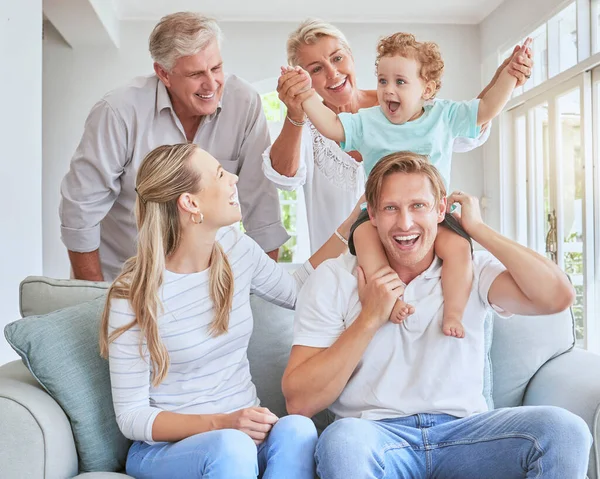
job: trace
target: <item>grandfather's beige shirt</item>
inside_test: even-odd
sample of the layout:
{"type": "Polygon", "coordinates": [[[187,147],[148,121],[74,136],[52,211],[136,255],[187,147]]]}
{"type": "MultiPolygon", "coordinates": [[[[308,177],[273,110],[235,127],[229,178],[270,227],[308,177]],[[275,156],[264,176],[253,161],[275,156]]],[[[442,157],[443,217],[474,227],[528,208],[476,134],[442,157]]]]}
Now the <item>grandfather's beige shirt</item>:
{"type": "MultiPolygon", "coordinates": [[[[129,85],[106,94],[92,109],[86,121],[83,136],[71,162],[70,169],[62,181],[60,212],[62,240],[68,250],[76,252],[91,252],[99,248],[101,264],[105,280],[113,280],[118,274],[124,261],[135,254],[137,229],[135,224],[134,207],[136,196],[134,189],[137,170],[145,155],[157,146],[187,142],[183,127],[175,113],[165,86],[155,75],[135,78],[129,85]]],[[[215,113],[204,118],[193,141],[216,158],[226,170],[239,176],[238,188],[244,227],[247,233],[267,252],[276,249],[287,240],[288,236],[281,222],[277,188],[262,174],[262,152],[271,144],[259,95],[244,81],[233,75],[227,75],[222,98],[215,113]]]]}

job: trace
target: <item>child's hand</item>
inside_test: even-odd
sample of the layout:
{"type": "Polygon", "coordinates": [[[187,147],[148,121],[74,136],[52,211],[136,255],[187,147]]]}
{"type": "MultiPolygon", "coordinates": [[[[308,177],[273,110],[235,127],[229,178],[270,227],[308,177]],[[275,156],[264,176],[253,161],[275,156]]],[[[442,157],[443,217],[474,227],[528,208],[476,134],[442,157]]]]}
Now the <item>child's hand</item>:
{"type": "Polygon", "coordinates": [[[312,86],[312,81],[310,76],[306,70],[299,66],[294,67],[288,66],[281,66],[281,76],[286,76],[286,78],[293,78],[293,74],[299,75],[302,81],[306,83],[306,89],[305,91],[309,90],[312,86]]]}

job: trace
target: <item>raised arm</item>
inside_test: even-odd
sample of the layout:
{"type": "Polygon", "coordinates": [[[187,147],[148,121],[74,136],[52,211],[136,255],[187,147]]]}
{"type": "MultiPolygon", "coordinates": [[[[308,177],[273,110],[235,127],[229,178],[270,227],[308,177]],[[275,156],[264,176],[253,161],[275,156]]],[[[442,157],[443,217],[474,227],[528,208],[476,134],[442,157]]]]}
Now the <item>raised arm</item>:
{"type": "MultiPolygon", "coordinates": [[[[524,55],[520,51],[520,46],[516,45],[512,54],[506,58],[496,71],[494,76],[488,85],[482,91],[477,98],[481,99],[496,82],[501,72],[507,67],[509,74],[517,79],[516,87],[522,86],[530,77],[533,65],[533,61],[531,55],[531,50],[528,48],[524,55]]],[[[481,134],[476,138],[459,137],[455,138],[453,145],[453,152],[468,152],[484,144],[490,136],[491,122],[481,124],[481,134]]]]}
{"type": "MultiPolygon", "coordinates": [[[[477,120],[477,125],[482,125],[490,121],[500,113],[510,98],[511,94],[517,84],[517,80],[509,71],[508,65],[502,69],[493,85],[485,92],[480,101],[477,120]]],[[[529,37],[520,48],[515,55],[526,55],[532,40],[529,37]]]]}
{"type": "MultiPolygon", "coordinates": [[[[345,142],[344,128],[337,114],[324,105],[311,87],[303,96],[303,100],[301,104],[304,111],[317,130],[324,136],[338,143],[345,142]]],[[[282,69],[282,78],[288,75],[295,75],[301,79],[297,81],[310,87],[311,83],[310,75],[300,67],[292,68],[282,69]]]]}
{"type": "Polygon", "coordinates": [[[305,116],[301,102],[313,94],[310,91],[310,80],[304,77],[293,70],[282,73],[278,81],[277,90],[280,100],[287,106],[287,115],[280,134],[270,148],[269,155],[272,167],[278,174],[288,177],[295,177],[301,164],[301,149],[303,125],[305,120],[305,116]]]}
{"type": "Polygon", "coordinates": [[[97,281],[103,279],[98,250],[100,243],[100,223],[108,213],[121,191],[120,177],[127,159],[127,134],[123,119],[115,113],[109,104],[102,100],[91,109],[86,121],[82,138],[70,164],[70,168],[61,185],[61,199],[59,211],[61,223],[61,238],[68,250],[73,272],[76,279],[92,280],[97,281]]]}
{"type": "Polygon", "coordinates": [[[471,237],[500,261],[507,269],[493,281],[488,293],[489,302],[507,312],[525,315],[553,314],[567,309],[574,302],[575,292],[566,275],[556,264],[536,252],[501,235],[483,223],[477,198],[464,194],[455,192],[448,198],[448,204],[461,203],[461,222],[464,229],[471,237]]]}

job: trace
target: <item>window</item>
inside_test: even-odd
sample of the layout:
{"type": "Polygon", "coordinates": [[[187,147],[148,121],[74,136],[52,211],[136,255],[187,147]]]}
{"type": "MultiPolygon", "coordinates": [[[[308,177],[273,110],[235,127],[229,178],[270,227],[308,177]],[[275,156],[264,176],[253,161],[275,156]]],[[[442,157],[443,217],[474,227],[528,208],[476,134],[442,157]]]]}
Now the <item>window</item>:
{"type": "MultiPolygon", "coordinates": [[[[282,223],[291,238],[279,249],[279,262],[302,263],[307,260],[310,255],[310,250],[304,198],[302,188],[294,191],[287,191],[279,190],[279,196],[281,209],[282,223]]],[[[279,99],[276,90],[260,95],[267,120],[271,140],[274,141],[280,133],[286,114],[286,107],[279,99]]],[[[275,79],[271,84],[277,84],[275,79]]]]}
{"type": "MultiPolygon", "coordinates": [[[[532,38],[532,47],[534,66],[531,79],[523,86],[516,89],[513,93],[513,98],[522,94],[541,84],[550,78],[569,69],[578,63],[578,47],[577,8],[576,2],[572,2],[552,18],[518,42],[522,44],[527,37],[532,38]]],[[[513,47],[504,52],[499,60],[499,64],[512,53],[513,47]]],[[[600,11],[600,0],[592,0],[599,4],[598,9],[600,11]]]]}
{"type": "Polygon", "coordinates": [[[575,2],[574,2],[548,21],[548,40],[550,57],[549,68],[550,77],[564,71],[577,64],[578,60],[577,43],[577,7],[575,2]]]}
{"type": "Polygon", "coordinates": [[[585,72],[511,110],[515,161],[513,178],[516,196],[516,239],[556,262],[570,277],[576,292],[576,298],[572,308],[575,319],[577,346],[595,349],[600,345],[600,339],[596,331],[594,307],[596,301],[594,248],[596,235],[593,221],[595,198],[593,183],[593,160],[590,146],[593,138],[582,127],[586,121],[592,122],[591,95],[584,94],[586,88],[592,93],[589,71],[585,72]]]}

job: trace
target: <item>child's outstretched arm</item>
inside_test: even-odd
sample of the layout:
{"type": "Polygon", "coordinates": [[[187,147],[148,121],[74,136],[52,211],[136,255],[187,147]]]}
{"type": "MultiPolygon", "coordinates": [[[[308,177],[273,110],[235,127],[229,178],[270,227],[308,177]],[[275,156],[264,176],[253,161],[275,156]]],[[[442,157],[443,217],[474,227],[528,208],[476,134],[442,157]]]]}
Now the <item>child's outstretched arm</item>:
{"type": "Polygon", "coordinates": [[[343,126],[337,115],[322,103],[316,95],[312,95],[302,103],[302,107],[310,120],[321,134],[330,139],[338,143],[345,142],[345,135],[343,126]]]}
{"type": "MultiPolygon", "coordinates": [[[[508,63],[501,72],[492,87],[487,90],[481,99],[478,110],[477,125],[480,126],[490,121],[500,113],[508,101],[517,83],[517,79],[509,71],[508,63]]],[[[515,55],[526,55],[532,40],[528,37],[515,55]]]]}
{"type": "MultiPolygon", "coordinates": [[[[317,95],[313,93],[309,98],[302,102],[303,109],[310,120],[321,134],[334,141],[340,143],[345,141],[344,128],[336,113],[331,110],[320,101],[317,95]]],[[[300,67],[285,67],[281,69],[283,74],[292,70],[296,70],[299,75],[304,75],[310,81],[310,75],[300,67]]]]}

